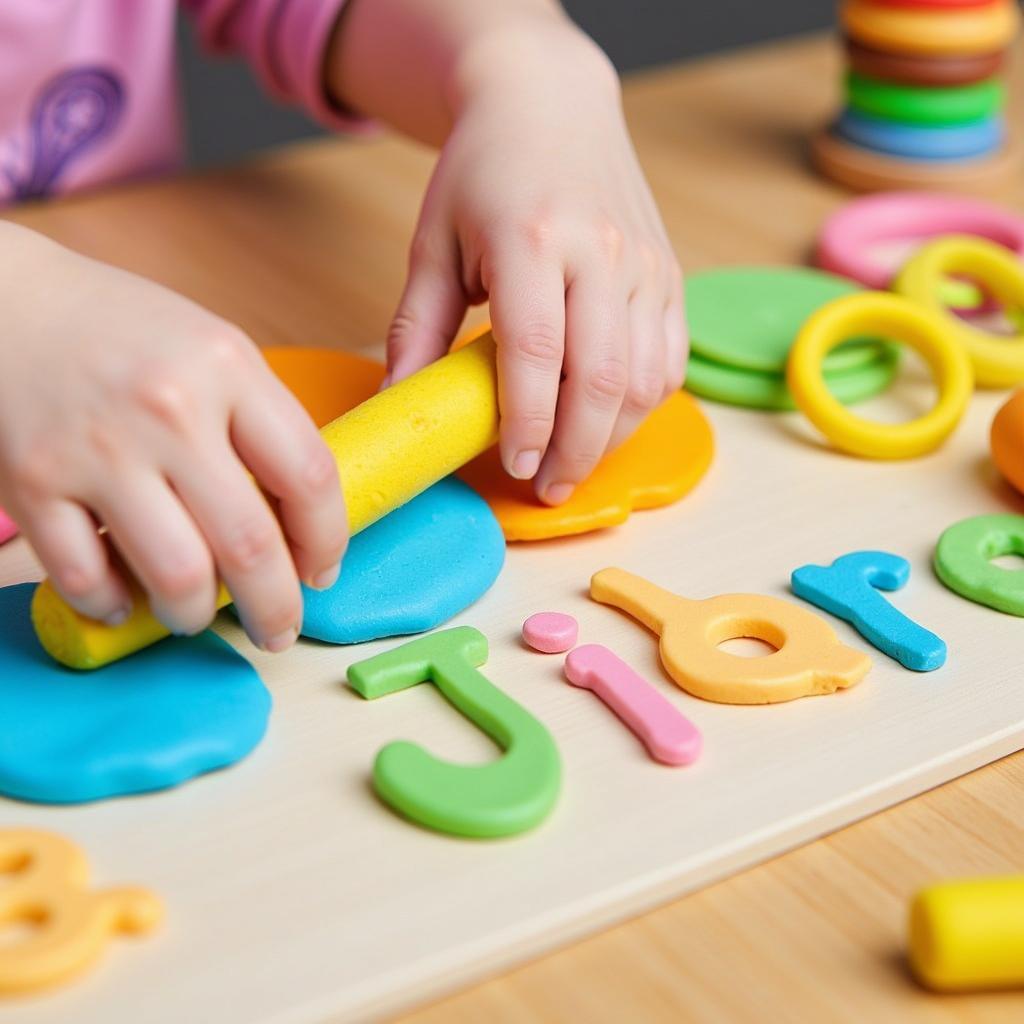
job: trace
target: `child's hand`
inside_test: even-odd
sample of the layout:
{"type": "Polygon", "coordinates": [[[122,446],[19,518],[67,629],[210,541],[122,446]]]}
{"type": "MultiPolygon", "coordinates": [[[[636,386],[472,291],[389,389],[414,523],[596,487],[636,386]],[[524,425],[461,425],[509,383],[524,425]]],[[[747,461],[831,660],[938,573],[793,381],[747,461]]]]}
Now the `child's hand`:
{"type": "Polygon", "coordinates": [[[624,440],[656,405],[683,384],[687,354],[681,273],[633,149],[621,114],[618,80],[603,55],[571,30],[559,29],[518,37],[511,32],[476,49],[454,86],[457,115],[430,186],[413,243],[408,281],[388,338],[391,379],[402,378],[445,352],[468,306],[488,298],[499,351],[502,460],[508,472],[519,478],[535,477],[538,496],[551,503],[564,502],[609,448],[624,440]]]}
{"type": "Polygon", "coordinates": [[[197,633],[214,615],[218,576],[228,585],[251,639],[274,652],[292,645],[302,619],[298,577],[321,588],[334,581],[346,542],[347,522],[335,462],[306,413],[270,371],[253,345],[239,330],[166,288],[70,252],[25,229],[0,223],[0,305],[5,319],[0,349],[0,501],[19,522],[61,594],[83,614],[115,625],[127,615],[131,603],[123,575],[111,558],[112,546],[148,592],[154,612],[173,633],[197,633]],[[247,470],[270,497],[265,500],[247,470]],[[97,524],[108,528],[105,543],[97,524]]]}

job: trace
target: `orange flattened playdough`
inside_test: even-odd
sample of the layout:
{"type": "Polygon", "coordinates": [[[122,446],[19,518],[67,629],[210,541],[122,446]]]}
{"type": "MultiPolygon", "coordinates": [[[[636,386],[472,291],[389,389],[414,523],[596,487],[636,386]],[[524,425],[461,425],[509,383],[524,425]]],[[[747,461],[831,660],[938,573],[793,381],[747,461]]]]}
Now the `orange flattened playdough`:
{"type": "Polygon", "coordinates": [[[286,347],[265,348],[262,353],[274,373],[298,399],[319,428],[376,394],[386,369],[379,363],[350,353],[329,349],[286,347]]]}
{"type": "Polygon", "coordinates": [[[993,459],[1000,472],[1018,491],[1024,494],[1024,387],[1014,393],[1001,407],[994,418],[991,428],[990,441],[993,459]]]}
{"type": "Polygon", "coordinates": [[[457,474],[488,502],[508,541],[534,541],[587,532],[623,523],[632,511],[671,504],[686,495],[701,479],[713,459],[714,443],[710,425],[691,396],[678,391],[650,415],[630,439],[605,457],[565,504],[555,507],[544,506],[534,495],[532,481],[515,480],[505,473],[496,448],[482,454],[457,474]]]}

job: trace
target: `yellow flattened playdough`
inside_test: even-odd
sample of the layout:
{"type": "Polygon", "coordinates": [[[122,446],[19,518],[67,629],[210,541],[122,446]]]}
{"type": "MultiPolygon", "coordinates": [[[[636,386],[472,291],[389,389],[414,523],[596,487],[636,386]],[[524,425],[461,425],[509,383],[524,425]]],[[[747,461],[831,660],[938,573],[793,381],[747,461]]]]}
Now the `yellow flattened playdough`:
{"type": "Polygon", "coordinates": [[[598,572],[591,580],[590,595],[594,600],[623,610],[660,636],[659,654],[666,671],[679,686],[695,696],[715,702],[735,704],[761,704],[782,702],[813,694],[823,694],[854,685],[866,675],[871,665],[870,657],[841,643],[829,623],[805,609],[775,597],[752,594],[727,594],[699,601],[680,597],[622,569],[610,568],[598,572]],[[742,658],[718,649],[719,643],[739,637],[757,638],[778,649],[764,657],[742,658]]]}
{"type": "MultiPolygon", "coordinates": [[[[320,430],[336,459],[345,495],[351,533],[355,534],[408,501],[491,446],[497,440],[498,412],[494,338],[489,332],[388,389],[375,395],[320,430]]],[[[32,608],[33,623],[43,648],[56,660],[75,669],[93,669],[126,656],[169,634],[153,615],[143,595],[136,589],[132,615],[117,628],[86,618],[69,607],[47,579],[34,592],[32,608]]],[[[230,603],[230,597],[222,587],[218,608],[230,603]]]]}
{"type": "Polygon", "coordinates": [[[960,991],[1024,987],[1024,875],[944,882],[918,892],[911,905],[909,920],[909,960],[915,976],[926,986],[939,991],[960,991]]]}
{"type": "Polygon", "coordinates": [[[0,944],[0,994],[22,992],[59,983],[89,966],[100,954],[109,940],[118,933],[145,933],[155,928],[162,918],[162,904],[154,894],[142,888],[120,888],[95,891],[88,890],[88,863],[79,848],[61,835],[34,830],[0,829],[0,875],[9,878],[0,888],[0,928],[21,923],[27,926],[26,936],[0,944]]]}

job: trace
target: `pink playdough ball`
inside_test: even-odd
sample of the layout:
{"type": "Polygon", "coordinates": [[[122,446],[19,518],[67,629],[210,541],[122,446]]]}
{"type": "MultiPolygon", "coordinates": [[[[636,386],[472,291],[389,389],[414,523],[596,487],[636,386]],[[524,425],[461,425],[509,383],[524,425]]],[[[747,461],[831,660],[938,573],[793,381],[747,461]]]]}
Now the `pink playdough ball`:
{"type": "Polygon", "coordinates": [[[522,629],[522,636],[527,645],[537,651],[550,654],[561,653],[569,650],[576,644],[578,636],[578,623],[571,615],[555,612],[541,612],[530,616],[524,623],[522,629]]]}

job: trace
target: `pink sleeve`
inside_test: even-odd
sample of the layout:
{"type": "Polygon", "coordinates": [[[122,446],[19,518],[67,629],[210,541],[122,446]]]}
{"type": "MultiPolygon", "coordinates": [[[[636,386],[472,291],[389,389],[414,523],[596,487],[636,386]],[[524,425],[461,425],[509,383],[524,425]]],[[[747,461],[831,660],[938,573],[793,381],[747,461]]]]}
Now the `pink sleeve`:
{"type": "Polygon", "coordinates": [[[324,88],[323,66],[332,31],[346,0],[182,0],[183,7],[194,15],[202,43],[215,52],[240,54],[250,62],[271,94],[282,101],[301,104],[320,121],[330,126],[350,129],[364,125],[365,121],[345,112],[331,101],[324,88]]]}

